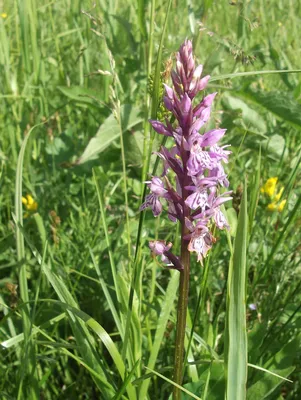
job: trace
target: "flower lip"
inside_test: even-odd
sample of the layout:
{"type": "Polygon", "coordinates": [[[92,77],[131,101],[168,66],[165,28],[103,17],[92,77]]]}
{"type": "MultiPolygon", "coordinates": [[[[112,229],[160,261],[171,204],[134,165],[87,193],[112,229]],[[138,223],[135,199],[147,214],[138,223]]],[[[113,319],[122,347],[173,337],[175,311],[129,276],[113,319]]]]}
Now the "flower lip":
{"type": "Polygon", "coordinates": [[[214,238],[208,229],[209,228],[200,227],[196,227],[195,231],[192,233],[190,241],[188,245],[188,250],[191,252],[196,252],[198,257],[198,261],[202,263],[208,252],[211,248],[215,240],[214,238]]]}
{"type": "Polygon", "coordinates": [[[161,240],[157,240],[155,241],[151,241],[149,242],[149,246],[152,252],[156,255],[163,255],[165,251],[167,251],[172,247],[172,243],[170,241],[167,245],[166,242],[166,241],[161,240]]]}

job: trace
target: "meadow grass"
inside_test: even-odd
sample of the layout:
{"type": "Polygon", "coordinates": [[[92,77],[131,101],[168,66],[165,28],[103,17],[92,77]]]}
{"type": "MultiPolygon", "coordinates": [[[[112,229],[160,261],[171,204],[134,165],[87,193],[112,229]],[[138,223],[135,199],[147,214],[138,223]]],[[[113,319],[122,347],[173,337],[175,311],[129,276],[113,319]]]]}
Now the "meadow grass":
{"type": "Polygon", "coordinates": [[[227,140],[233,153],[227,166],[233,199],[225,208],[231,228],[229,233],[218,233],[216,243],[202,266],[192,258],[185,346],[186,350],[182,399],[299,399],[301,395],[300,358],[301,297],[300,240],[301,81],[300,70],[300,2],[291,0],[267,1],[260,0],[227,2],[182,0],[163,2],[149,1],[5,0],[0,3],[0,139],[1,181],[0,332],[1,352],[0,397],[4,399],[169,399],[172,393],[179,272],[166,269],[150,253],[147,242],[152,239],[173,240],[175,253],[179,251],[179,227],[161,216],[154,219],[149,211],[139,213],[139,207],[146,192],[145,180],[162,168],[153,152],[158,150],[161,140],[150,128],[148,118],[162,118],[167,114],[162,105],[163,81],[168,82],[174,54],[186,37],[192,40],[197,59],[211,76],[207,92],[219,91],[208,130],[218,125],[227,129],[227,140]],[[260,188],[272,177],[278,177],[273,197],[260,188]],[[29,193],[37,204],[37,210],[21,200],[29,193]]]}

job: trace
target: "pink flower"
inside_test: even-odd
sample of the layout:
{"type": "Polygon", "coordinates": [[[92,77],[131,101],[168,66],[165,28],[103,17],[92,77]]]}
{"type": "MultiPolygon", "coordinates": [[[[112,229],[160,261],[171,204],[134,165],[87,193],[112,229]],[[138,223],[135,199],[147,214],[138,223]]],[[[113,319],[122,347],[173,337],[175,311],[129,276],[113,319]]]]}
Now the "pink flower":
{"type": "Polygon", "coordinates": [[[230,228],[230,227],[227,221],[225,216],[222,212],[219,207],[218,207],[214,209],[213,218],[216,225],[219,229],[224,229],[225,227],[228,231],[230,228]]]}
{"type": "Polygon", "coordinates": [[[157,177],[153,177],[151,181],[147,182],[150,189],[152,193],[151,193],[145,197],[145,202],[141,205],[140,209],[141,211],[149,207],[152,208],[153,214],[155,217],[159,215],[162,211],[162,205],[159,199],[160,197],[167,198],[168,198],[168,192],[164,187],[163,181],[159,178],[157,177]]]}
{"type": "Polygon", "coordinates": [[[215,163],[212,160],[208,152],[203,150],[199,143],[196,140],[192,146],[191,145],[190,155],[187,164],[187,172],[189,176],[195,176],[201,174],[207,169],[211,170],[215,167],[215,163]]]}
{"type": "Polygon", "coordinates": [[[190,241],[188,245],[188,250],[191,252],[196,252],[198,257],[199,258],[196,259],[202,263],[203,259],[204,258],[205,258],[208,252],[211,248],[214,241],[214,239],[212,235],[207,227],[202,227],[198,228],[198,226],[193,233],[192,233],[190,241]]]}
{"type": "Polygon", "coordinates": [[[165,241],[161,241],[157,240],[158,241],[151,241],[149,242],[149,246],[152,252],[155,256],[161,256],[161,261],[164,263],[168,264],[169,262],[168,258],[163,254],[168,251],[172,246],[172,243],[168,243],[167,246],[165,241]]]}

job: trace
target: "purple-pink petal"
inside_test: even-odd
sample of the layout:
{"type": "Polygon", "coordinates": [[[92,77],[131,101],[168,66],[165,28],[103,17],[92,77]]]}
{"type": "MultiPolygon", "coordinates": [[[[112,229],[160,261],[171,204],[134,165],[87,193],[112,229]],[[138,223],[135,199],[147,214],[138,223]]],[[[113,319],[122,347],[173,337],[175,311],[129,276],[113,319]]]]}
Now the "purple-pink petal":
{"type": "Polygon", "coordinates": [[[166,96],[165,95],[163,99],[164,103],[164,104],[167,110],[172,111],[173,111],[174,105],[172,101],[166,96]]]}
{"type": "Polygon", "coordinates": [[[171,100],[173,100],[174,96],[174,92],[172,88],[165,84],[163,84],[165,88],[166,96],[171,100]]]}
{"type": "Polygon", "coordinates": [[[187,206],[193,210],[196,210],[197,208],[201,208],[201,210],[204,210],[207,205],[208,207],[208,196],[206,192],[207,191],[199,192],[197,191],[193,193],[186,198],[185,203],[187,206]]]}
{"type": "Polygon", "coordinates": [[[203,147],[212,146],[216,144],[224,135],[226,131],[226,129],[214,129],[205,133],[202,137],[202,145],[203,147]]]}
{"type": "Polygon", "coordinates": [[[218,208],[217,207],[214,211],[214,220],[216,224],[216,226],[220,229],[224,229],[225,227],[228,231],[230,229],[229,225],[224,215],[220,209],[218,208]]]}
{"type": "Polygon", "coordinates": [[[167,246],[165,241],[156,240],[158,241],[151,241],[149,242],[149,246],[152,252],[156,255],[160,255],[165,254],[163,253],[167,251],[172,247],[172,243],[168,243],[167,246]]]}
{"type": "Polygon", "coordinates": [[[187,94],[185,93],[183,97],[182,98],[180,105],[181,110],[183,114],[188,114],[191,109],[191,100],[187,94]]]}
{"type": "Polygon", "coordinates": [[[152,193],[153,193],[158,196],[163,197],[167,194],[167,190],[164,188],[164,184],[162,180],[158,177],[153,177],[149,185],[148,185],[152,193]]]}
{"type": "Polygon", "coordinates": [[[198,91],[204,90],[206,87],[210,78],[210,75],[208,75],[206,76],[200,80],[198,87],[198,91]]]}
{"type": "Polygon", "coordinates": [[[166,136],[172,136],[172,133],[168,131],[167,127],[162,123],[158,121],[154,120],[149,120],[153,128],[157,133],[162,134],[166,136]]]}

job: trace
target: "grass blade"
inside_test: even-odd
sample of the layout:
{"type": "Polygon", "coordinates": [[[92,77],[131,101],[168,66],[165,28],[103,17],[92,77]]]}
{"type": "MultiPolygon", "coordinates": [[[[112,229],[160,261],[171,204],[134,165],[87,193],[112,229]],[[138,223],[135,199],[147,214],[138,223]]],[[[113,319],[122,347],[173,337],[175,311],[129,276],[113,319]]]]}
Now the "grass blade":
{"type": "Polygon", "coordinates": [[[167,382],[173,385],[187,394],[193,398],[197,400],[202,400],[202,399],[191,392],[183,387],[177,384],[171,380],[167,378],[161,374],[149,368],[145,367],[146,369],[150,371],[154,374],[163,379],[167,382]]]}
{"type": "Polygon", "coordinates": [[[247,195],[246,182],[240,208],[237,231],[234,243],[234,250],[233,255],[230,261],[230,266],[228,280],[227,311],[226,353],[225,351],[226,367],[227,389],[226,398],[229,400],[237,399],[244,400],[246,396],[247,368],[247,342],[246,319],[246,257],[248,230],[247,195]]]}
{"type": "MultiPolygon", "coordinates": [[[[149,370],[150,369],[154,368],[158,355],[163,338],[167,323],[176,297],[179,279],[179,273],[174,271],[171,278],[167,288],[164,300],[162,304],[161,311],[157,324],[157,327],[151,352],[147,365],[149,370]]],[[[140,389],[139,395],[139,399],[145,399],[147,394],[150,380],[145,380],[142,385],[140,389]]]]}
{"type": "Polygon", "coordinates": [[[248,76],[265,75],[271,74],[286,73],[301,73],[301,72],[300,68],[296,70],[265,70],[259,71],[239,72],[230,74],[226,74],[217,76],[213,76],[211,77],[209,82],[212,82],[226,79],[230,79],[238,77],[248,76]]]}
{"type": "Polygon", "coordinates": [[[122,396],[125,391],[127,386],[130,382],[140,361],[141,360],[137,360],[129,374],[128,374],[121,387],[116,395],[112,400],[119,400],[122,396]]]}
{"type": "Polygon", "coordinates": [[[79,309],[76,302],[62,280],[52,272],[48,266],[44,265],[43,270],[45,274],[59,298],[61,302],[70,308],[71,307],[73,311],[67,310],[67,313],[71,327],[73,331],[80,352],[86,364],[98,373],[102,378],[101,380],[94,378],[94,380],[99,389],[106,399],[111,399],[115,394],[113,387],[108,388],[104,388],[102,381],[107,380],[109,381],[108,377],[103,369],[101,360],[100,359],[95,348],[95,343],[94,339],[90,334],[85,323],[77,318],[74,311],[79,309]]]}
{"type": "Polygon", "coordinates": [[[107,301],[113,317],[117,328],[119,332],[122,339],[123,339],[124,335],[124,331],[117,311],[112,298],[110,294],[106,284],[101,274],[100,268],[99,267],[95,259],[93,252],[91,248],[89,248],[89,249],[94,267],[96,271],[98,278],[98,280],[102,288],[104,294],[107,301]]]}
{"type": "Polygon", "coordinates": [[[261,371],[266,372],[266,373],[281,379],[287,381],[291,383],[293,383],[293,381],[289,379],[287,379],[287,378],[275,373],[264,368],[250,363],[248,363],[248,366],[261,371]]]}
{"type": "Polygon", "coordinates": [[[29,399],[38,399],[39,397],[36,368],[35,351],[31,338],[31,324],[29,300],[27,277],[25,258],[25,253],[24,238],[20,227],[23,226],[22,191],[22,186],[23,167],[25,151],[32,132],[35,128],[42,124],[38,124],[31,128],[23,141],[18,158],[16,172],[15,195],[16,234],[17,258],[21,265],[19,272],[19,279],[20,295],[22,302],[26,303],[26,306],[21,311],[24,336],[24,345],[23,360],[20,367],[20,377],[18,393],[18,399],[22,395],[23,389],[23,383],[24,379],[28,379],[30,383],[27,387],[29,392],[23,395],[29,399]]]}

